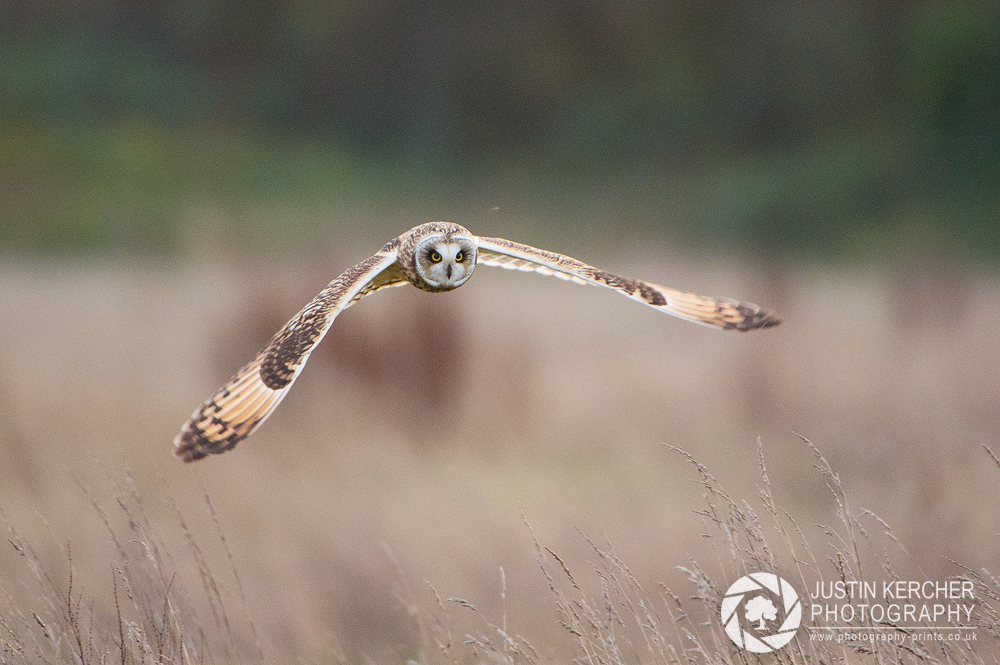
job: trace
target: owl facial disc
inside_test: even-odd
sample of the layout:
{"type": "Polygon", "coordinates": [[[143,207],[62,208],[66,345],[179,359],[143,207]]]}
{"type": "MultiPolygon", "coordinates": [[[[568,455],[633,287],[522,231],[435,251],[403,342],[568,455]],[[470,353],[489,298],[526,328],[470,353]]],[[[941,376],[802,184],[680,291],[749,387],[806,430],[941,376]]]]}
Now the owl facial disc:
{"type": "Polygon", "coordinates": [[[455,289],[469,279],[475,267],[477,258],[477,248],[473,238],[457,235],[434,235],[424,239],[417,245],[415,262],[418,273],[426,285],[417,285],[429,291],[445,291],[455,289]]]}

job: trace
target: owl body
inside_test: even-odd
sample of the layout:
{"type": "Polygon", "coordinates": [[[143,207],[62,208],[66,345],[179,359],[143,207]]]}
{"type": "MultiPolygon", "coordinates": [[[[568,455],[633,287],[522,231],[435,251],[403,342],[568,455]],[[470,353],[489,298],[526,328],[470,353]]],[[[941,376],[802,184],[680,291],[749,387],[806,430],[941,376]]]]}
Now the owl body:
{"type": "Polygon", "coordinates": [[[608,288],[646,305],[684,319],[725,330],[745,331],[776,326],[782,321],[775,313],[752,303],[701,296],[610,273],[569,257],[500,238],[477,237],[460,225],[448,222],[432,222],[415,227],[384,245],[378,253],[342,273],[275,334],[264,349],[190,416],[175,440],[175,453],[187,462],[229,450],[254,432],[279,404],[301,372],[313,349],[322,339],[339,313],[364,297],[382,288],[409,284],[428,292],[448,292],[467,282],[478,264],[554,276],[565,280],[608,288]]]}

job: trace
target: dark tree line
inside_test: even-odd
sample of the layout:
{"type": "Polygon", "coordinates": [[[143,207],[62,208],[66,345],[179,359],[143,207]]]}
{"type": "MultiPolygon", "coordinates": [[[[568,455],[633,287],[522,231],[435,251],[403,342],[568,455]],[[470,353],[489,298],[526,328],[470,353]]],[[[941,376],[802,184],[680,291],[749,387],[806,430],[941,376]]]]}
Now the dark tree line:
{"type": "MultiPolygon", "coordinates": [[[[886,166],[872,153],[869,182],[852,194],[854,207],[889,204],[934,191],[995,201],[1000,159],[1000,4],[965,0],[786,2],[758,0],[694,0],[621,2],[616,0],[539,0],[493,3],[399,0],[52,0],[0,3],[0,115],[16,123],[115,123],[134,115],[154,119],[168,128],[195,124],[248,126],[275,136],[319,137],[382,157],[444,163],[542,155],[554,164],[648,165],[667,171],[728,159],[800,153],[831,143],[892,145],[897,164],[886,166]]],[[[776,234],[791,223],[767,212],[776,234]]]]}

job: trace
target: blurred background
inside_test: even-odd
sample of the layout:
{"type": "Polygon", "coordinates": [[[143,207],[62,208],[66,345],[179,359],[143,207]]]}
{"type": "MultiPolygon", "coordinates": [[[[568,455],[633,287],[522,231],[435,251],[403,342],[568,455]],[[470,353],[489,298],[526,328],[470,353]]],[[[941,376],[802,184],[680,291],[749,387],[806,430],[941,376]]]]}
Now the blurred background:
{"type": "MultiPolygon", "coordinates": [[[[1000,316],[1000,5],[965,0],[813,3],[730,1],[469,3],[187,0],[0,3],[0,507],[6,520],[33,543],[59,589],[68,579],[67,551],[100,612],[113,579],[103,514],[112,515],[122,482],[143,497],[148,519],[185,570],[190,536],[213,543],[213,518],[223,527],[262,652],[305,659],[412,658],[424,636],[414,625],[412,603],[436,606],[425,579],[445,597],[465,597],[494,619],[501,613],[556,660],[568,653],[525,520],[542,543],[585,570],[590,549],[580,533],[611,544],[640,580],[685,591],[680,565],[704,554],[696,470],[663,443],[691,451],[735,495],[755,501],[759,436],[779,502],[805,529],[830,521],[837,506],[796,432],[823,449],[856,504],[886,519],[906,548],[905,565],[934,578],[956,573],[948,558],[976,568],[996,566],[998,472],[982,446],[1000,447],[1000,354],[996,342],[1000,316]],[[619,273],[697,292],[758,302],[785,315],[781,328],[746,335],[724,334],[676,321],[603,291],[483,267],[464,288],[444,296],[399,289],[381,293],[339,318],[289,398],[262,429],[234,452],[188,466],[171,457],[171,441],[185,418],[327,282],[412,226],[435,218],[561,252],[619,273]]],[[[16,551],[0,556],[0,577],[26,617],[37,602],[16,551]]]]}

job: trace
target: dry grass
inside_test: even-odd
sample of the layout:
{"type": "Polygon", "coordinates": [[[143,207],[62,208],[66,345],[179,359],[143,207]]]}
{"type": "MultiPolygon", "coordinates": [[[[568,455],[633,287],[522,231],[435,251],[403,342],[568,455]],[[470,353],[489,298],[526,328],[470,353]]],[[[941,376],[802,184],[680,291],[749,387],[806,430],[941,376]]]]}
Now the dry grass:
{"type": "MultiPolygon", "coordinates": [[[[760,441],[758,445],[759,495],[755,501],[734,499],[703,463],[676,448],[697,470],[705,504],[700,513],[714,559],[707,566],[693,559],[680,569],[688,577],[679,593],[658,581],[650,593],[608,542],[602,545],[580,533],[590,552],[586,582],[555,551],[543,545],[526,521],[555,614],[548,619],[565,630],[559,641],[573,643],[573,661],[590,665],[736,663],[765,660],[734,648],[717,621],[727,582],[752,572],[770,572],[794,579],[799,589],[810,589],[810,578],[900,580],[894,559],[908,553],[886,523],[868,511],[858,514],[851,509],[839,477],[813,443],[803,438],[836,505],[837,524],[822,527],[821,547],[829,552],[822,561],[791,514],[775,502],[760,441]]],[[[183,534],[188,562],[178,562],[151,524],[132,476],[126,473],[123,484],[114,488],[115,516],[109,516],[86,487],[79,487],[114,548],[110,566],[111,588],[88,593],[74,586],[75,565],[69,543],[65,549],[65,581],[59,582],[16,528],[5,520],[11,544],[30,583],[20,585],[21,599],[8,590],[0,614],[0,648],[4,663],[156,663],[267,662],[277,656],[266,657],[233,558],[210,498],[204,495],[204,508],[215,529],[213,542],[227,567],[218,575],[178,507],[172,504],[176,530],[183,534]]],[[[539,619],[508,615],[506,575],[500,567],[499,615],[494,619],[465,598],[449,597],[446,602],[430,582],[418,590],[398,558],[383,544],[384,553],[394,569],[397,600],[405,607],[412,640],[406,662],[538,664],[563,661],[556,644],[538,648],[520,632],[539,619]],[[455,621],[460,613],[471,613],[473,623],[455,621]]],[[[876,624],[861,622],[856,635],[829,641],[811,638],[831,631],[803,632],[786,648],[766,656],[779,662],[978,663],[994,661],[1000,642],[1000,583],[986,570],[955,564],[954,579],[975,584],[977,603],[971,622],[951,622],[954,627],[976,627],[976,643],[947,641],[943,629],[926,620],[924,631],[883,622],[899,640],[872,641],[859,636],[876,624]]],[[[340,652],[332,655],[339,662],[355,660],[340,652]]],[[[806,619],[806,629],[822,627],[822,623],[806,619]]]]}
{"type": "MultiPolygon", "coordinates": [[[[92,663],[153,663],[261,662],[263,654],[236,569],[227,570],[241,601],[235,614],[228,608],[234,604],[224,598],[222,584],[180,511],[175,507],[176,526],[187,542],[186,561],[180,563],[152,526],[130,473],[121,486],[114,487],[114,514],[108,514],[83,485],[79,490],[97,522],[101,522],[114,554],[107,563],[107,578],[95,588],[78,583],[79,562],[72,555],[72,542],[65,542],[63,565],[44,562],[30,542],[4,517],[9,543],[20,558],[13,579],[19,580],[15,588],[8,590],[2,601],[3,662],[92,663]],[[196,571],[195,580],[186,579],[183,571],[196,571]]],[[[233,560],[220,529],[216,536],[230,564],[233,560]]],[[[207,494],[205,504],[214,519],[215,514],[207,494]]],[[[83,565],[93,573],[93,561],[83,565]]]]}
{"type": "Polygon", "coordinates": [[[962,269],[871,274],[755,269],[756,282],[731,266],[670,256],[580,257],[664,283],[767,303],[786,315],[786,325],[762,335],[726,335],[673,321],[604,292],[494,271],[443,297],[393,289],[344,314],[281,409],[251,440],[232,453],[189,467],[170,457],[169,442],[188,413],[355,253],[280,271],[254,265],[207,270],[123,265],[6,265],[0,272],[0,377],[0,503],[14,546],[0,554],[0,653],[10,662],[504,662],[724,662],[758,660],[733,648],[715,618],[724,588],[748,570],[776,570],[789,580],[967,578],[976,582],[981,642],[969,652],[942,644],[883,645],[817,644],[801,636],[772,660],[978,662],[995,656],[997,583],[984,570],[996,568],[996,466],[982,446],[996,450],[1000,356],[993,334],[1000,322],[1000,287],[995,276],[962,269]],[[662,444],[679,447],[699,462],[696,486],[680,456],[662,444]],[[793,431],[822,443],[821,459],[793,431]]]}

